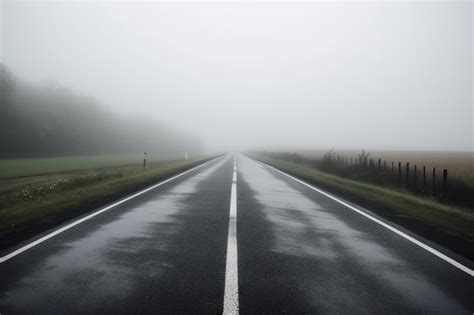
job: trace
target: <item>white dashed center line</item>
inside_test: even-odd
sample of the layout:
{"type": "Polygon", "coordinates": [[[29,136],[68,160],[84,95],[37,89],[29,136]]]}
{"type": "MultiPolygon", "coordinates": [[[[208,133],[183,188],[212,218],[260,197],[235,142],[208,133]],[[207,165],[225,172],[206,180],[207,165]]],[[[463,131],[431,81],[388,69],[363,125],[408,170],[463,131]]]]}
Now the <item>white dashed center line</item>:
{"type": "Polygon", "coordinates": [[[223,314],[239,314],[238,284],[238,271],[237,248],[237,240],[236,236],[237,232],[237,191],[236,187],[237,181],[237,163],[234,155],[234,166],[231,191],[231,193],[229,223],[229,228],[227,244],[226,269],[225,278],[224,303],[223,308],[223,314]]]}

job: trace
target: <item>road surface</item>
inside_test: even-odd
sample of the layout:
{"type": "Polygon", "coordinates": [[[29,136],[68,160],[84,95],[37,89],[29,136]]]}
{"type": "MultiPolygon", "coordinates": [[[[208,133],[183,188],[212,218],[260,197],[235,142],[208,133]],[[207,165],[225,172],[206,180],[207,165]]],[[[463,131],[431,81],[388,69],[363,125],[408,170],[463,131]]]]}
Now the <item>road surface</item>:
{"type": "Polygon", "coordinates": [[[473,276],[390,230],[318,192],[272,169],[246,157],[228,155],[219,158],[153,189],[136,196],[6,259],[0,265],[0,314],[31,313],[238,313],[313,313],[356,312],[399,313],[416,312],[473,314],[473,276]]]}

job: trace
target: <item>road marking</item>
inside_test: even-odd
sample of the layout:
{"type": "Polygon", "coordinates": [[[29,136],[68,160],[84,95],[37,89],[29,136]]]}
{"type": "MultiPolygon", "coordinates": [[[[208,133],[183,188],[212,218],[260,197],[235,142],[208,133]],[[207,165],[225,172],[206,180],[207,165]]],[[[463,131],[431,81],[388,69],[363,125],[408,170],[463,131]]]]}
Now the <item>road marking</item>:
{"type": "Polygon", "coordinates": [[[227,244],[226,269],[225,274],[224,304],[223,305],[223,314],[239,314],[238,284],[237,238],[236,236],[237,232],[237,188],[236,190],[237,172],[236,159],[234,155],[234,167],[231,191],[229,222],[229,228],[227,244]]]}
{"type": "Polygon", "coordinates": [[[100,210],[67,225],[28,244],[0,258],[0,263],[5,262],[14,257],[55,236],[83,222],[88,220],[121,204],[127,201],[145,193],[153,189],[165,184],[186,174],[204,166],[213,161],[215,161],[215,158],[202,164],[190,169],[170,178],[136,193],[126,198],[112,204],[100,210]]]}
{"type": "Polygon", "coordinates": [[[473,270],[433,248],[425,244],[411,236],[378,219],[335,197],[305,182],[276,168],[265,163],[261,162],[261,164],[282,174],[292,179],[329,198],[339,203],[363,216],[371,220],[395,233],[429,252],[438,257],[457,268],[470,275],[470,276],[474,276],[474,270],[473,270]]]}

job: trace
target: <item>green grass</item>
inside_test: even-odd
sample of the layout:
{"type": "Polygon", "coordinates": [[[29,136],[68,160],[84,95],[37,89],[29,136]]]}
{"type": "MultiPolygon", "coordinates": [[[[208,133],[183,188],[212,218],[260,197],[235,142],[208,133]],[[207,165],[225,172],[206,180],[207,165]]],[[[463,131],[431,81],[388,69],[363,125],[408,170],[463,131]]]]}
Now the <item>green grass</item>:
{"type": "Polygon", "coordinates": [[[5,248],[25,238],[52,227],[102,205],[109,203],[125,195],[152,184],[160,180],[190,168],[206,160],[202,156],[187,160],[149,163],[145,170],[141,166],[119,166],[75,172],[68,172],[27,177],[0,179],[0,248],[5,248]]]}
{"type": "MultiPolygon", "coordinates": [[[[0,178],[10,178],[15,177],[37,175],[58,173],[62,172],[77,171],[98,168],[117,166],[135,165],[142,166],[144,154],[118,154],[116,155],[98,155],[76,156],[41,158],[19,159],[0,159],[0,178]]],[[[147,154],[147,163],[151,163],[161,161],[179,160],[184,159],[184,154],[180,155],[174,154],[147,154]]]]}
{"type": "Polygon", "coordinates": [[[343,178],[317,170],[309,165],[266,158],[252,156],[259,160],[297,177],[343,195],[355,198],[377,206],[384,211],[401,218],[407,218],[429,227],[439,233],[445,233],[459,238],[471,243],[474,242],[474,212],[468,209],[443,204],[430,199],[416,196],[404,191],[386,188],[375,185],[343,178]]]}

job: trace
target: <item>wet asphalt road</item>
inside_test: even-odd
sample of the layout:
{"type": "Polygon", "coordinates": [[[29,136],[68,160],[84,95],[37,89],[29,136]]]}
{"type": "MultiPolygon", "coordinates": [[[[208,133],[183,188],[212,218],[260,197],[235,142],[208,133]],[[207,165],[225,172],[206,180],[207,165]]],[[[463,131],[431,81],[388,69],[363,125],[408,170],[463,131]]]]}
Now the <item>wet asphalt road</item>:
{"type": "MultiPolygon", "coordinates": [[[[0,314],[33,313],[222,313],[223,307],[230,197],[234,162],[232,156],[228,155],[139,196],[76,226],[0,264],[0,314]]],[[[241,313],[349,313],[427,313],[473,314],[473,277],[392,232],[299,183],[243,156],[237,156],[237,227],[239,306],[241,313]]]]}

